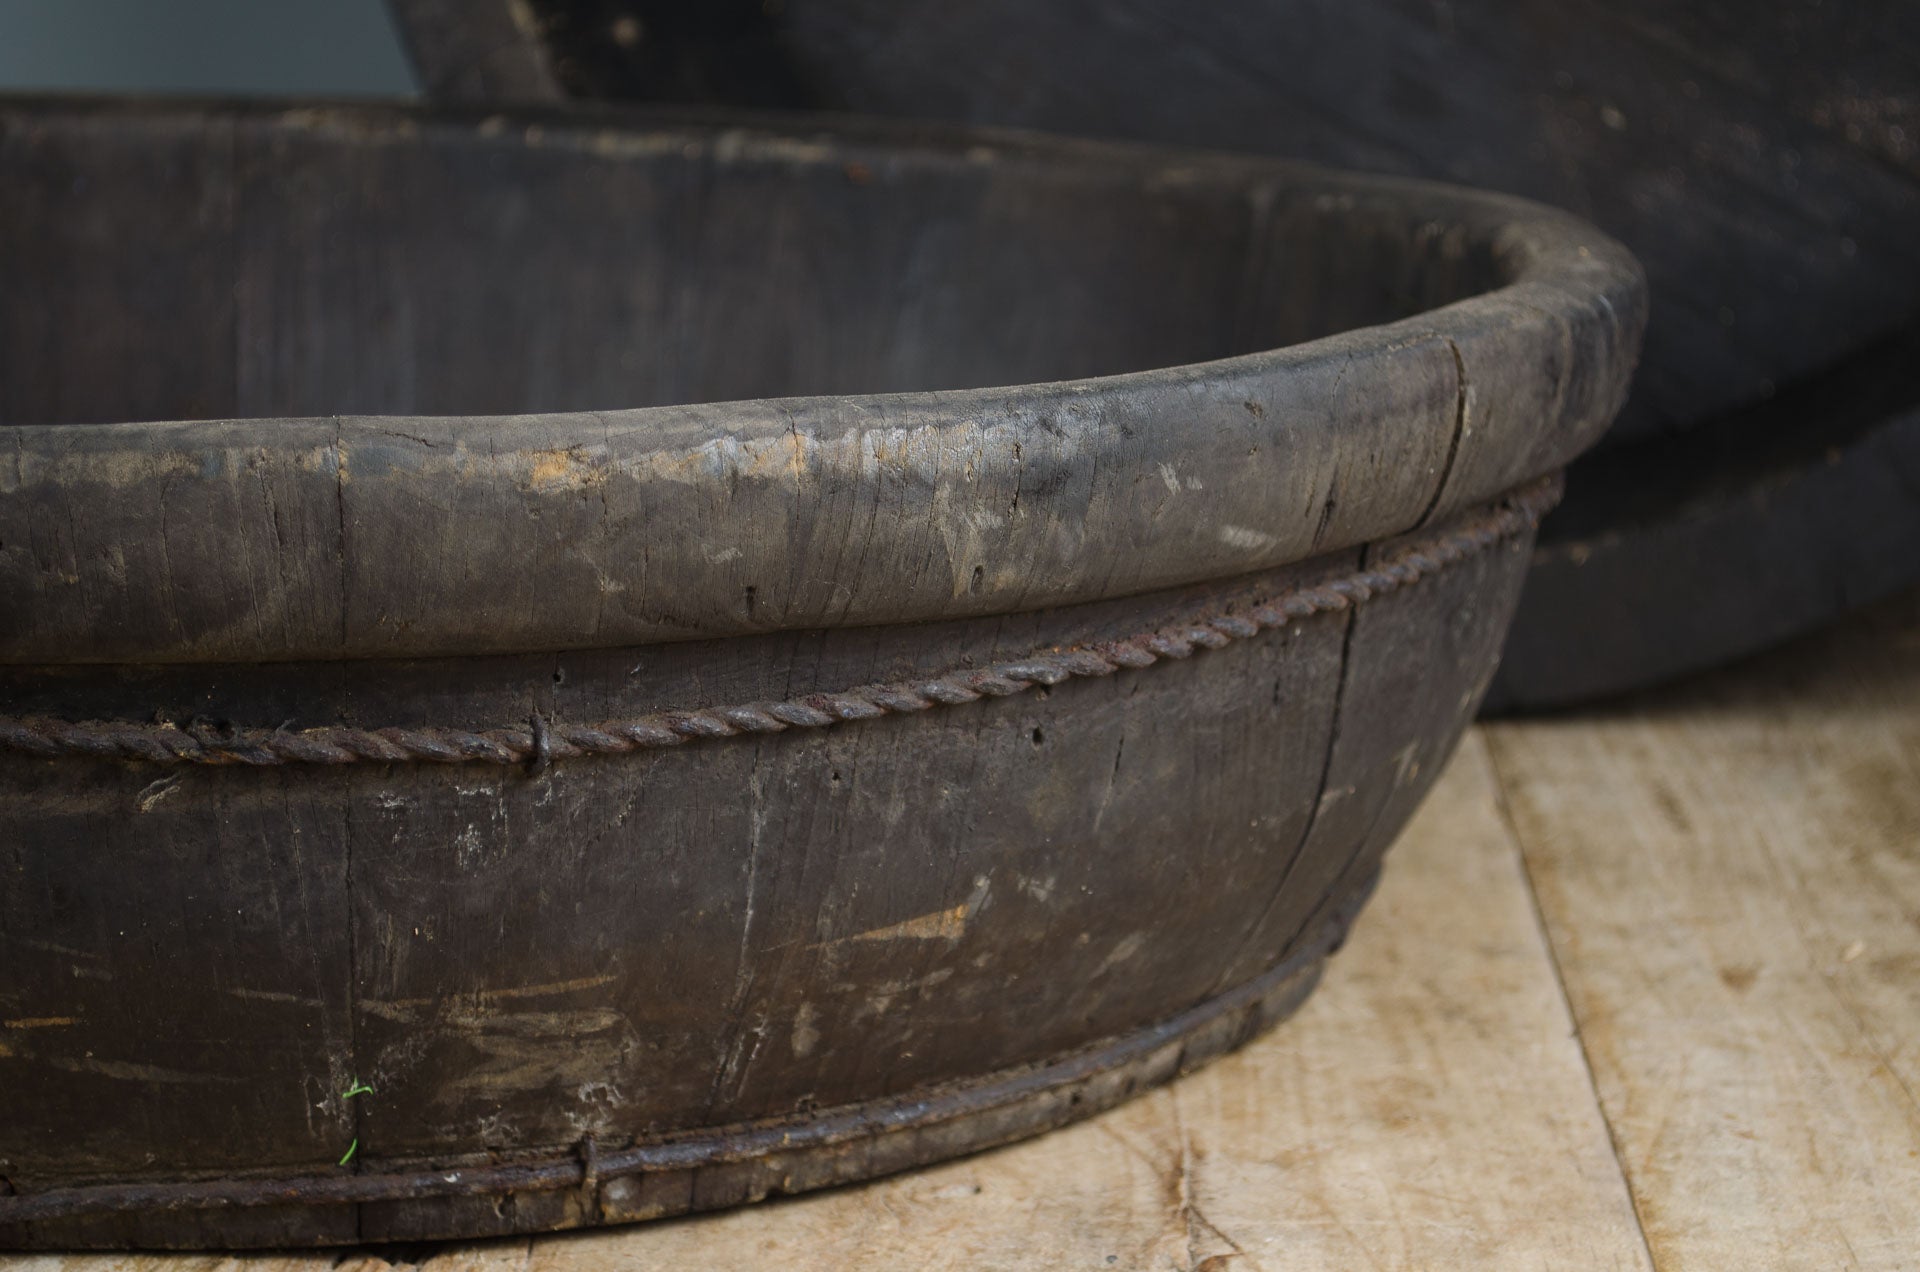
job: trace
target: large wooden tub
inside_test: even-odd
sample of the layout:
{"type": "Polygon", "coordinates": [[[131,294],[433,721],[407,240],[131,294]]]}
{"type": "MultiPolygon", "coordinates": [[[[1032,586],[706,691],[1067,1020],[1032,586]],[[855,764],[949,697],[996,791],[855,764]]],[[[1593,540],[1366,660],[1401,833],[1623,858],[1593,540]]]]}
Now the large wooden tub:
{"type": "Polygon", "coordinates": [[[361,109],[0,104],[0,992],[0,1242],[12,1247],[322,1243],[537,1230],[677,1213],[873,1175],[1021,1136],[1096,1110],[1239,1043],[1302,999],[1487,684],[1555,471],[1603,430],[1622,398],[1644,320],[1641,275],[1621,248],[1570,217],[1507,199],[1272,162],[907,128],[361,109]]]}

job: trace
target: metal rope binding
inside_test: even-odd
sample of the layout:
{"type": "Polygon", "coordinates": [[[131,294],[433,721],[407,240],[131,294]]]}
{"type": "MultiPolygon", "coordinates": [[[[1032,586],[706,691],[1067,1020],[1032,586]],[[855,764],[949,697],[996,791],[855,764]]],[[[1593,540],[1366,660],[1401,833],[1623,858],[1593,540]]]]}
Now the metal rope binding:
{"type": "Polygon", "coordinates": [[[252,765],[431,762],[525,765],[536,775],[556,761],[666,748],[697,741],[834,725],[1011,695],[1077,678],[1101,677],[1215,649],[1317,614],[1341,611],[1417,583],[1533,528],[1559,500],[1562,483],[1556,474],[1519,489],[1494,507],[1443,533],[1400,542],[1378,563],[1321,584],[1267,597],[1239,614],[1202,615],[1115,641],[1044,651],[977,669],[959,669],[926,679],[864,686],[779,701],[673,710],[573,726],[534,715],[529,724],[474,731],[442,726],[367,728],[338,725],[299,730],[220,727],[201,722],[64,721],[49,717],[0,717],[0,751],[45,758],[86,757],[132,760],[157,764],[252,765]]]}

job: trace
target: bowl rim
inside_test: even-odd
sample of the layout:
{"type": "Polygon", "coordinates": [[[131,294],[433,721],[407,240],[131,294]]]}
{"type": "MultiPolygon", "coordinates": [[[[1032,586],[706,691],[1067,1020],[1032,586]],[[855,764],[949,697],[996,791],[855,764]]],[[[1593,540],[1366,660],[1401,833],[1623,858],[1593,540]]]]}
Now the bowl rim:
{"type": "Polygon", "coordinates": [[[125,99],[0,96],[0,147],[62,129],[250,129],[365,146],[461,143],[566,150],[600,162],[694,146],[715,162],[984,164],[1039,174],[1310,190],[1330,217],[1362,205],[1406,211],[1409,234],[1454,231],[1491,251],[1502,285],[1407,318],[1229,358],[1074,380],[950,390],[757,399],[586,412],[1,425],[0,663],[211,662],[472,655],[624,646],[792,629],[947,619],[1103,599],[1266,569],[1411,531],[1560,467],[1599,436],[1625,397],[1645,321],[1645,275],[1624,247],[1572,215],[1508,196],[1276,159],[949,125],[636,107],[468,108],[403,104],[125,99]],[[66,541],[35,551],[34,527],[65,523],[66,541]],[[282,537],[281,516],[303,519],[315,533],[282,537]]]}

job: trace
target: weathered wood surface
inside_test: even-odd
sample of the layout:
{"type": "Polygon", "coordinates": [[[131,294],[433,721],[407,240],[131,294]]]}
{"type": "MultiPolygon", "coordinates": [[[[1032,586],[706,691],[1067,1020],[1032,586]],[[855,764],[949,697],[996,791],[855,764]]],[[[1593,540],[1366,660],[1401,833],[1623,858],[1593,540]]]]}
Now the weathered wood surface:
{"type": "Polygon", "coordinates": [[[779,48],[793,93],[786,106],[946,119],[1286,155],[1366,170],[1436,177],[1524,195],[1574,210],[1621,237],[1646,261],[1656,295],[1644,372],[1609,442],[1678,429],[1755,400],[1913,318],[1920,265],[1910,237],[1920,185],[1920,100],[1911,74],[1920,25],[1910,5],[1864,4],[1814,12],[1791,0],[1729,7],[1707,3],[1460,0],[1440,10],[1414,0],[1233,0],[1198,11],[1170,0],[1033,5],[1019,0],[787,0],[774,7],[733,3],[733,44],[689,38],[652,14],[676,6],[640,0],[526,0],[583,70],[572,91],[591,96],[728,101],[726,81],[647,73],[660,60],[708,65],[757,40],[779,48]],[[609,38],[620,16],[637,18],[649,37],[622,47],[609,38]]]}
{"type": "Polygon", "coordinates": [[[1920,564],[1920,328],[1875,346],[1757,408],[1702,425],[1677,440],[1616,448],[1576,467],[1566,500],[1540,544],[1486,709],[1543,708],[1594,698],[1711,665],[1733,653],[1764,647],[1908,586],[1920,564]]]}
{"type": "MultiPolygon", "coordinates": [[[[1319,992],[1287,1027],[1175,1085],[1073,1129],[942,1167],[731,1214],[598,1234],[405,1251],[432,1272],[675,1268],[1250,1268],[1364,1266],[1388,1269],[1911,1267],[1920,1142],[1915,1106],[1916,845],[1920,832],[1920,594],[1912,594],[1824,637],[1606,718],[1484,727],[1467,741],[1393,855],[1378,895],[1319,992]]],[[[334,1257],[46,1256],[8,1260],[7,1272],[322,1272],[334,1257]]],[[[385,1268],[378,1251],[345,1266],[385,1268]]]]}
{"type": "Polygon", "coordinates": [[[1625,394],[1646,312],[1638,266],[1604,235],[1534,204],[1278,163],[882,124],[725,127],[584,112],[493,116],[385,108],[169,107],[38,102],[0,105],[0,267],[15,302],[0,312],[0,422],[9,425],[0,530],[0,657],[12,662],[205,662],[525,652],[1008,612],[1227,576],[1355,546],[1477,504],[1563,465],[1601,433],[1625,394]]]}
{"type": "Polygon", "coordinates": [[[1233,1048],[1299,1004],[1483,694],[1556,470],[1600,433],[1623,396],[1645,311],[1638,265],[1590,227],[1521,201],[1279,163],[886,124],[745,126],[576,112],[32,102],[0,104],[0,272],[21,280],[0,320],[0,692],[0,1018],[47,1021],[0,1055],[0,1246],[269,1246],[520,1233],[709,1210],[919,1165],[1085,1117],[1233,1048]]]}
{"type": "Polygon", "coordinates": [[[1920,594],[1909,593],[1857,623],[1736,670],[1586,720],[1495,727],[1490,741],[1604,1106],[1654,1254],[1662,1267],[1911,1267],[1920,1250],[1920,792],[1920,594]]]}
{"type": "Polygon", "coordinates": [[[1511,843],[1499,820],[1483,748],[1469,745],[1413,823],[1352,943],[1333,960],[1327,986],[1284,1029],[1215,1065],[1095,1122],[1025,1145],[887,1183],[755,1213],[534,1247],[532,1266],[676,1267],[696,1264],[805,1267],[1057,1268],[1462,1267],[1645,1268],[1644,1253],[1511,843]]]}
{"type": "MultiPolygon", "coordinates": [[[[897,717],[567,763],[536,774],[494,765],[189,766],[14,756],[1,766],[12,867],[2,892],[10,1017],[50,1021],[7,1054],[5,1171],[24,1195],[94,1182],[182,1179],[220,1167],[309,1178],[347,1152],[369,1180],[485,1164],[494,1154],[574,1168],[583,1136],[606,1143],[605,1182],[584,1210],[572,1185],[487,1202],[367,1204],[23,1220],[0,1234],[19,1243],[276,1243],[520,1230],[703,1208],[928,1159],[1084,1114],[1218,1051],[1294,1001],[1286,995],[1175,1029],[1092,1086],[1050,1078],[996,1122],[976,1116],[824,1154],[799,1150],[813,1112],[907,1097],[1126,1039],[1320,953],[1351,907],[1476,703],[1523,570],[1528,536],[1515,533],[1422,583],[1165,665],[897,717]],[[791,1123],[795,1150],[729,1188],[711,1167],[622,1173],[620,1152],[678,1131],[716,1161],[736,1126],[767,1119],[791,1123]],[[276,1040],[265,1064],[254,1031],[276,1040]]],[[[855,629],[817,639],[693,642],[612,660],[549,656],[535,681],[557,719],[705,685],[755,703],[801,674],[829,687],[870,677],[872,666],[994,665],[1149,617],[1140,599],[946,627],[855,629]]],[[[492,690],[468,668],[355,668],[343,691],[278,672],[294,718],[332,718],[331,692],[360,710],[506,712],[530,681],[509,664],[492,690]]],[[[149,674],[91,691],[186,704],[196,698],[149,674]]]]}
{"type": "Polygon", "coordinates": [[[1877,346],[1920,322],[1920,257],[1911,231],[1920,221],[1920,8],[1907,4],[1591,2],[1476,0],[1234,0],[1197,7],[1154,0],[1035,4],[1017,0],[795,0],[698,6],[710,16],[689,23],[657,0],[526,0],[543,17],[534,42],[568,59],[567,89],[576,96],[747,103],[1005,124],[1296,156],[1369,170],[1434,176],[1527,195],[1575,210],[1621,238],[1646,261],[1655,298],[1644,367],[1616,427],[1571,474],[1568,513],[1550,526],[1489,709],[1546,708],[1631,689],[1761,648],[1920,579],[1920,552],[1903,549],[1919,516],[1911,417],[1920,406],[1920,361],[1907,349],[1864,369],[1877,346]]]}
{"type": "Polygon", "coordinates": [[[393,0],[390,5],[425,92],[436,100],[451,102],[505,103],[555,100],[563,96],[549,54],[537,30],[537,16],[524,0],[393,0]]]}
{"type": "MultiPolygon", "coordinates": [[[[491,1245],[432,1255],[426,1268],[809,1268],[1147,1268],[1331,1266],[1531,1268],[1545,1264],[1603,1268],[1645,1268],[1640,1242],[1510,840],[1498,819],[1483,748],[1469,745],[1415,821],[1352,943],[1335,958],[1327,986],[1283,1029],[1203,1071],[1101,1118],[1029,1143],[922,1172],[707,1220],[665,1223],[589,1237],[491,1245]]],[[[201,1260],[52,1258],[33,1272],[201,1268],[201,1260]]],[[[246,1261],[247,1269],[326,1269],[332,1259],[246,1261]]]]}

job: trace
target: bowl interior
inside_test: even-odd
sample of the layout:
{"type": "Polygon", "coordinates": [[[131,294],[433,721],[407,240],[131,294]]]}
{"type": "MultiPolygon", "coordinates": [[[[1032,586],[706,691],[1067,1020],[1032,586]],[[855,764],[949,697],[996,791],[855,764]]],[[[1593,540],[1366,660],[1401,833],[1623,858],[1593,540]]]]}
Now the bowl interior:
{"type": "Polygon", "coordinates": [[[975,387],[1080,378],[1218,359],[1402,317],[1498,285],[1492,253],[1457,227],[1418,224],[1390,199],[1348,194],[1311,172],[1068,146],[886,144],[663,124],[454,119],[395,109],[255,111],[200,107],[64,111],[0,106],[0,278],[0,424],[347,414],[483,414],[602,409],[745,398],[975,387]]]}

